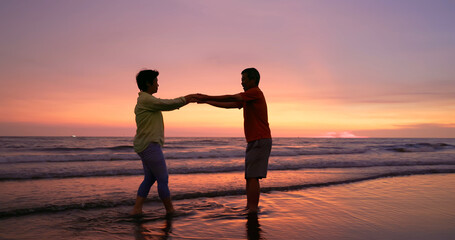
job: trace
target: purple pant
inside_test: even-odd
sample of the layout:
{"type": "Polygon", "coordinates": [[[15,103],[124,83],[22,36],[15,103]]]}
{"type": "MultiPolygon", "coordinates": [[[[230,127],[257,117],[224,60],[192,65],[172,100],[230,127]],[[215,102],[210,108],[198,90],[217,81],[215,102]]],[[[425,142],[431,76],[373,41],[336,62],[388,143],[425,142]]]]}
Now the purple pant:
{"type": "Polygon", "coordinates": [[[170,197],[170,193],[168,185],[168,173],[167,168],[164,157],[161,147],[158,143],[150,143],[148,147],[143,151],[137,154],[141,157],[144,171],[144,179],[139,187],[137,195],[146,198],[149,192],[152,185],[157,181],[158,194],[161,199],[165,199],[170,197]]]}

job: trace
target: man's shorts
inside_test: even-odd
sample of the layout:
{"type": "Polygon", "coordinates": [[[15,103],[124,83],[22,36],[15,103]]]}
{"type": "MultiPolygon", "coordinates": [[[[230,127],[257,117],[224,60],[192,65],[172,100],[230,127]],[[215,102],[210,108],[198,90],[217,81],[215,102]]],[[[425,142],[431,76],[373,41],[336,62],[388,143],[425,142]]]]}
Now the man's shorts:
{"type": "Polygon", "coordinates": [[[261,139],[249,142],[248,143],[246,151],[245,164],[245,178],[266,178],[268,166],[268,162],[272,146],[272,139],[261,139]]]}

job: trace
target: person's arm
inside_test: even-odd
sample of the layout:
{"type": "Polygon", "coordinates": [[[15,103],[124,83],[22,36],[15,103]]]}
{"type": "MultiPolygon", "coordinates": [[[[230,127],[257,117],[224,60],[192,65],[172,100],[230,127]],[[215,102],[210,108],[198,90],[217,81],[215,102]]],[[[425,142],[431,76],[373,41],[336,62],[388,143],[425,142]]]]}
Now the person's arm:
{"type": "Polygon", "coordinates": [[[241,94],[225,95],[216,96],[212,96],[200,94],[197,96],[198,100],[206,102],[210,101],[215,102],[243,102],[244,100],[241,94]]]}
{"type": "Polygon", "coordinates": [[[228,108],[226,109],[233,108],[239,108],[239,109],[243,107],[243,104],[240,102],[226,102],[208,101],[203,102],[213,106],[221,108],[228,108]]]}
{"type": "Polygon", "coordinates": [[[186,96],[173,99],[161,99],[150,95],[143,98],[140,103],[146,109],[153,111],[169,111],[177,109],[191,102],[195,102],[196,101],[194,95],[195,97],[194,93],[186,96]]]}

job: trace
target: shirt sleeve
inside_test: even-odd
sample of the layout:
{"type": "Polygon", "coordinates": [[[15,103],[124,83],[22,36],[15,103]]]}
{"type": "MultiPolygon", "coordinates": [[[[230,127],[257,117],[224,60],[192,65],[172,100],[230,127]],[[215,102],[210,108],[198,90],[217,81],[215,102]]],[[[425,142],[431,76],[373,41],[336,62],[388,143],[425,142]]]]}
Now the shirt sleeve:
{"type": "Polygon", "coordinates": [[[157,98],[151,95],[147,96],[145,96],[140,100],[140,104],[144,109],[151,111],[169,111],[177,109],[185,105],[186,101],[184,97],[181,97],[173,99],[163,99],[157,98]]]}
{"type": "Polygon", "coordinates": [[[244,100],[245,101],[250,101],[255,100],[259,98],[260,98],[260,96],[259,91],[258,91],[255,89],[250,89],[246,91],[241,93],[240,94],[244,100]]]}

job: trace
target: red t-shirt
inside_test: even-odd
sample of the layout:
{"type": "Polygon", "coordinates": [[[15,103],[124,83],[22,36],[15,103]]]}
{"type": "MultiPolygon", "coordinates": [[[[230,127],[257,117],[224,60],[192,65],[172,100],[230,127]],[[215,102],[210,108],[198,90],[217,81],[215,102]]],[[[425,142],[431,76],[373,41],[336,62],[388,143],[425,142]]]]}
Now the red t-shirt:
{"type": "Polygon", "coordinates": [[[247,142],[249,142],[260,139],[271,139],[271,134],[268,121],[267,106],[265,98],[262,92],[258,87],[254,87],[244,92],[240,93],[243,99],[244,130],[247,142]]]}

